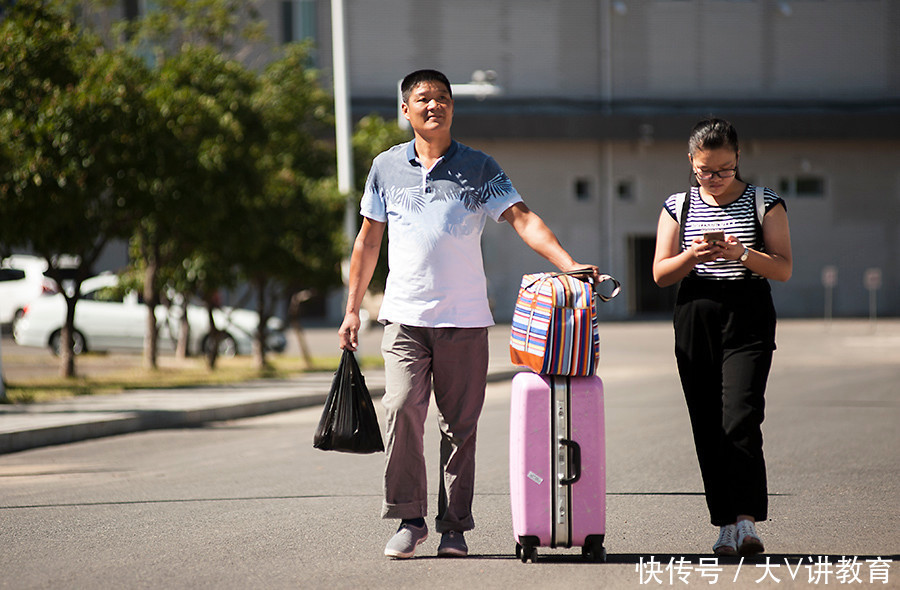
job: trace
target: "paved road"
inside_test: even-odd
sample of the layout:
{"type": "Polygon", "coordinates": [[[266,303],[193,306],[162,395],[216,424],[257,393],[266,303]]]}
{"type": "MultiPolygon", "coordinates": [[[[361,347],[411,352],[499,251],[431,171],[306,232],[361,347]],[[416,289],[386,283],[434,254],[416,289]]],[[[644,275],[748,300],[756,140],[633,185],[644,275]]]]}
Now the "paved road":
{"type": "MultiPolygon", "coordinates": [[[[382,457],[323,453],[309,445],[320,410],[315,407],[259,417],[124,435],[0,455],[0,588],[423,588],[469,586],[492,588],[622,588],[682,586],[677,574],[687,575],[688,585],[709,585],[698,569],[716,534],[707,523],[697,467],[671,353],[671,328],[666,324],[612,324],[604,327],[602,373],[606,382],[608,491],[607,564],[583,564],[576,550],[545,550],[543,563],[525,565],[514,559],[509,510],[507,459],[509,384],[504,380],[491,383],[479,434],[476,530],[468,535],[472,556],[465,560],[436,560],[437,534],[422,546],[418,559],[393,563],[380,554],[394,524],[378,519],[382,457]],[[683,558],[680,569],[667,564],[683,558]]],[[[720,563],[715,588],[805,588],[842,585],[839,575],[853,570],[838,565],[843,556],[857,557],[859,587],[900,588],[900,460],[900,323],[882,322],[874,333],[865,322],[840,323],[827,330],[816,322],[781,322],[778,354],[770,382],[765,430],[772,520],[761,526],[772,568],[763,568],[766,562],[720,563]],[[868,582],[883,572],[876,557],[894,560],[887,567],[888,584],[868,582]]],[[[436,475],[437,427],[432,419],[426,441],[430,476],[436,475]]]]}

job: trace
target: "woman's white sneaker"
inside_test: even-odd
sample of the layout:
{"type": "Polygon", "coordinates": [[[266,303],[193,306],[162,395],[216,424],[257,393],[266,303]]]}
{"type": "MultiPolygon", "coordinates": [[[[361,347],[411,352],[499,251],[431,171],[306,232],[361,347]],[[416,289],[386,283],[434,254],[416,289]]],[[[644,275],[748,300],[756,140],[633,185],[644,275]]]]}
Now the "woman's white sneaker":
{"type": "Polygon", "coordinates": [[[733,524],[720,527],[720,533],[718,539],[713,547],[714,554],[721,556],[734,556],[738,553],[736,525],[733,524]]]}
{"type": "Polygon", "coordinates": [[[764,548],[758,533],[753,522],[749,520],[741,520],[736,524],[737,532],[737,543],[738,553],[743,556],[749,556],[758,554],[763,552],[764,548]]]}

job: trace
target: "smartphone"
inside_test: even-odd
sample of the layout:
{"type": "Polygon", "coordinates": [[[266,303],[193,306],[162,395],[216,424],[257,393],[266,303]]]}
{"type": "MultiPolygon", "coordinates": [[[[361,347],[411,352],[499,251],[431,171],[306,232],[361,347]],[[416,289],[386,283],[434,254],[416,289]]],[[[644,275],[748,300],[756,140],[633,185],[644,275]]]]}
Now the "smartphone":
{"type": "Polygon", "coordinates": [[[725,238],[724,231],[714,231],[712,232],[704,232],[703,237],[704,241],[711,244],[715,242],[724,242],[725,238]]]}

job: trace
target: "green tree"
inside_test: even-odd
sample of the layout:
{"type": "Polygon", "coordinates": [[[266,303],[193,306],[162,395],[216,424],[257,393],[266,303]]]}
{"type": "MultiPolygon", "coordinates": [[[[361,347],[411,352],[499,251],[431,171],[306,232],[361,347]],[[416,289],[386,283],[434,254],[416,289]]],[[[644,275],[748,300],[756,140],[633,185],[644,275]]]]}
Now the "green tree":
{"type": "MultiPolygon", "coordinates": [[[[262,74],[255,103],[262,116],[269,137],[258,163],[266,178],[264,190],[247,202],[247,220],[256,225],[250,230],[258,238],[247,244],[239,263],[242,275],[255,289],[261,324],[271,315],[278,299],[286,298],[296,302],[300,293],[322,290],[340,284],[339,264],[342,245],[341,226],[341,199],[328,179],[333,172],[334,152],[328,139],[333,121],[330,97],[320,88],[317,72],[309,67],[308,45],[296,44],[286,47],[282,58],[270,64],[262,74]]],[[[258,366],[265,366],[264,332],[260,331],[255,349],[258,366]]],[[[298,330],[301,349],[309,364],[310,359],[298,330]]],[[[299,317],[291,311],[292,324],[299,329],[299,317]]]]}
{"type": "MultiPolygon", "coordinates": [[[[181,52],[183,47],[188,46],[210,48],[227,59],[242,60],[255,44],[265,41],[265,22],[261,20],[258,8],[261,0],[155,0],[143,16],[132,22],[123,21],[114,25],[114,35],[128,39],[134,48],[159,63],[181,52]]],[[[94,0],[101,5],[110,0],[94,0]]]]}
{"type": "MultiPolygon", "coordinates": [[[[256,85],[267,83],[243,68],[235,58],[253,42],[261,39],[262,26],[253,2],[160,0],[143,18],[124,27],[135,51],[152,56],[159,79],[150,94],[179,142],[177,161],[159,182],[168,186],[157,202],[157,208],[144,216],[132,249],[141,255],[134,263],[144,269],[145,300],[158,302],[162,276],[188,299],[196,293],[207,303],[215,343],[218,335],[211,316],[218,291],[242,278],[250,282],[257,292],[260,329],[257,335],[256,357],[259,367],[265,366],[265,325],[274,305],[271,286],[286,267],[285,235],[292,229],[289,223],[302,208],[291,204],[278,180],[267,180],[286,167],[304,174],[320,169],[324,159],[311,133],[323,117],[321,94],[302,65],[306,54],[289,52],[289,61],[269,68],[269,77],[278,77],[284,88],[257,92],[256,85]],[[295,160],[286,163],[273,144],[292,150],[295,160]],[[279,110],[287,102],[294,111],[279,110]]],[[[207,348],[209,367],[215,366],[216,346],[207,348]]],[[[188,326],[182,323],[182,343],[186,339],[188,326]]],[[[145,349],[145,358],[155,359],[155,353],[145,349]]]]}
{"type": "MultiPolygon", "coordinates": [[[[153,65],[154,81],[148,94],[176,143],[165,150],[165,164],[161,166],[155,183],[156,197],[142,213],[140,224],[132,240],[132,265],[142,274],[144,298],[148,306],[148,340],[144,348],[145,366],[157,367],[157,340],[155,336],[153,307],[162,301],[162,292],[166,285],[182,294],[185,302],[198,295],[207,307],[211,332],[206,352],[209,368],[215,367],[220,333],[213,319],[213,310],[218,304],[218,291],[234,284],[232,253],[240,248],[232,244],[243,217],[237,211],[243,192],[256,192],[260,183],[253,161],[262,137],[258,117],[249,104],[256,78],[236,60],[237,53],[262,38],[263,27],[254,2],[227,0],[158,0],[139,20],[115,24],[113,38],[126,39],[132,52],[146,56],[153,65]]],[[[186,354],[189,326],[183,313],[178,350],[186,354]]]]}
{"type": "Polygon", "coordinates": [[[141,128],[151,114],[142,96],[145,70],[142,63],[125,53],[104,51],[97,39],[78,27],[66,12],[53,4],[32,0],[21,0],[8,8],[0,25],[0,144],[4,145],[0,167],[0,240],[8,247],[30,247],[49,261],[48,275],[63,284],[60,263],[67,254],[79,261],[72,283],[63,285],[68,312],[62,334],[61,375],[75,375],[72,347],[74,315],[82,280],[91,274],[94,263],[110,240],[130,236],[135,220],[132,205],[145,186],[142,164],[149,159],[141,128]]]}
{"type": "Polygon", "coordinates": [[[206,304],[211,322],[212,344],[207,349],[209,366],[214,367],[216,361],[218,330],[213,321],[213,310],[218,304],[218,292],[233,285],[236,279],[235,267],[255,241],[263,238],[253,229],[256,224],[247,205],[263,191],[264,180],[257,162],[267,140],[262,118],[252,103],[257,86],[256,76],[236,61],[226,59],[211,48],[185,45],[179,53],[169,57],[159,69],[158,85],[151,94],[182,147],[184,175],[170,190],[169,211],[158,211],[144,227],[143,241],[153,245],[153,250],[145,246],[145,262],[155,261],[156,266],[168,265],[206,304]],[[161,260],[163,252],[172,254],[161,260]]]}

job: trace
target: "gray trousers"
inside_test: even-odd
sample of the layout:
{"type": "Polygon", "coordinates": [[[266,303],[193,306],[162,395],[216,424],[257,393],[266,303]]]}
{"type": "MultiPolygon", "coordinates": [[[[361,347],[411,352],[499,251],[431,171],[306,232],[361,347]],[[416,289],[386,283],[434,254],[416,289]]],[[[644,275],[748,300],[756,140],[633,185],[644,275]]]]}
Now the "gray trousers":
{"type": "Polygon", "coordinates": [[[441,435],[440,448],[440,484],[436,522],[437,532],[473,530],[472,504],[474,492],[476,429],[484,401],[488,360],[488,328],[428,328],[389,323],[385,326],[382,347],[385,363],[386,391],[382,401],[386,414],[386,459],[382,518],[416,518],[427,516],[427,482],[423,440],[425,423],[433,387],[441,435]]]}

